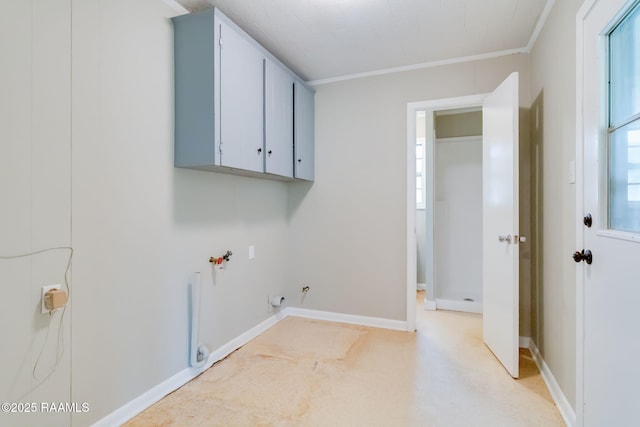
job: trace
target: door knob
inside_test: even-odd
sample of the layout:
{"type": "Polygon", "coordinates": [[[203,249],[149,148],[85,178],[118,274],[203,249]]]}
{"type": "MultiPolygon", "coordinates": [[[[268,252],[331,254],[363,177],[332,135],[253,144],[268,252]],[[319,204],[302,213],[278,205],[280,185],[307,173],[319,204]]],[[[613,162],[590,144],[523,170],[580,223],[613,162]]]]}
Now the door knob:
{"type": "Polygon", "coordinates": [[[583,250],[580,252],[576,251],[573,255],[573,260],[577,263],[584,261],[588,264],[592,264],[593,258],[592,253],[591,251],[587,249],[588,250],[583,250]]]}
{"type": "Polygon", "coordinates": [[[510,234],[506,236],[499,235],[498,238],[499,242],[506,242],[507,244],[511,244],[512,238],[510,234]]]}
{"type": "Polygon", "coordinates": [[[583,222],[586,227],[590,228],[592,225],[592,218],[591,214],[587,213],[583,219],[583,222]]]}

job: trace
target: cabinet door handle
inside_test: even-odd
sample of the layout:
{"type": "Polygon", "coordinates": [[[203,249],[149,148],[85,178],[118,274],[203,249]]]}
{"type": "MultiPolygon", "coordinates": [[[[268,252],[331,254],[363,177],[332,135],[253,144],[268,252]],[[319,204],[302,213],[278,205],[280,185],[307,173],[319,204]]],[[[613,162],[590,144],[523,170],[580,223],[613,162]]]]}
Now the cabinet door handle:
{"type": "Polygon", "coordinates": [[[298,159],[299,164],[302,160],[301,157],[300,159],[298,159]]]}
{"type": "Polygon", "coordinates": [[[269,150],[268,153],[269,157],[272,153],[272,150],[269,150]]]}
{"type": "Polygon", "coordinates": [[[262,150],[262,148],[258,148],[257,151],[258,154],[261,154],[262,150]]]}

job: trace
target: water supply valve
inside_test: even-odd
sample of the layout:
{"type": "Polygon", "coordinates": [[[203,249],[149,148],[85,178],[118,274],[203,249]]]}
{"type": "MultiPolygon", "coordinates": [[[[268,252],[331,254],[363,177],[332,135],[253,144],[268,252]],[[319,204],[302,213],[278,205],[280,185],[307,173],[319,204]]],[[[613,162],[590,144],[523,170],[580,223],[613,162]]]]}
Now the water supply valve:
{"type": "Polygon", "coordinates": [[[213,264],[214,266],[215,267],[219,269],[223,269],[225,263],[230,261],[230,257],[232,256],[232,252],[229,250],[227,250],[226,253],[221,256],[217,257],[210,257],[209,262],[213,264]]]}

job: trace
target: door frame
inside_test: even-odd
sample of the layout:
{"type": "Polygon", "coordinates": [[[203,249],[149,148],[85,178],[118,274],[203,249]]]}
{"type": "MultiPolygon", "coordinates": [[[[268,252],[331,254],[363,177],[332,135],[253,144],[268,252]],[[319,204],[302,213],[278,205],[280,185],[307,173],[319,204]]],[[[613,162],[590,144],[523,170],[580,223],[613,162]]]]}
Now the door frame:
{"type": "MultiPolygon", "coordinates": [[[[424,110],[433,112],[443,110],[474,107],[482,107],[483,102],[489,93],[476,94],[476,95],[411,102],[407,104],[407,226],[406,230],[407,236],[407,293],[406,308],[407,318],[406,323],[408,331],[416,331],[416,306],[415,302],[417,285],[416,214],[416,158],[415,154],[416,132],[416,112],[424,110]]],[[[427,234],[433,236],[434,178],[433,155],[435,149],[432,130],[430,136],[426,138],[425,153],[427,157],[427,163],[431,162],[431,169],[427,168],[426,197],[426,210],[430,210],[430,215],[427,211],[427,234]]],[[[427,290],[431,289],[434,294],[433,304],[425,304],[430,308],[435,309],[435,271],[433,267],[426,278],[427,284],[427,290]]],[[[434,254],[434,238],[428,244],[427,253],[434,254]]],[[[427,120],[427,132],[429,132],[429,120],[427,120]]],[[[435,125],[432,121],[430,128],[433,129],[435,125]]]]}
{"type": "MultiPolygon", "coordinates": [[[[576,125],[575,158],[575,200],[576,248],[584,247],[583,225],[580,216],[584,209],[583,188],[584,190],[583,175],[584,164],[583,155],[583,113],[582,109],[583,101],[583,73],[584,59],[583,55],[584,43],[584,20],[597,0],[586,0],[578,11],[576,18],[576,125]]],[[[584,276],[582,268],[576,268],[576,372],[576,401],[575,408],[576,426],[584,426],[584,313],[584,294],[583,290],[584,276]]]]}

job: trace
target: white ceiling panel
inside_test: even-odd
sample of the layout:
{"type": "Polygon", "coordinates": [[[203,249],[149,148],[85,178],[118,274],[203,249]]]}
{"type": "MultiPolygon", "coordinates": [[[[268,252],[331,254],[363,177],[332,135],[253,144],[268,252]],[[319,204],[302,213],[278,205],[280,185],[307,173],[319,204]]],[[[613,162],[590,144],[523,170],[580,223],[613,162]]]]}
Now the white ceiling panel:
{"type": "Polygon", "coordinates": [[[553,0],[177,0],[187,9],[193,11],[216,6],[260,43],[307,80],[321,80],[419,64],[453,60],[461,58],[494,54],[498,52],[526,49],[544,10],[552,5],[553,0]]]}

